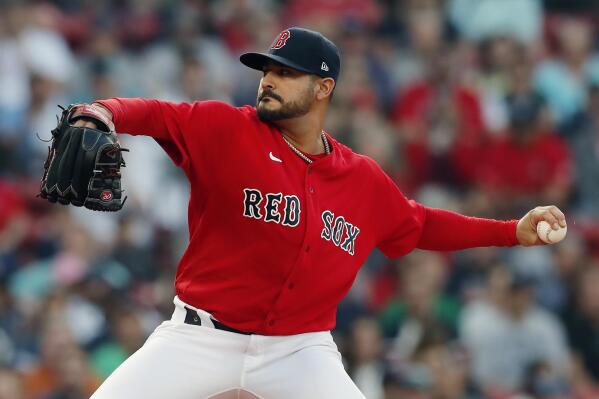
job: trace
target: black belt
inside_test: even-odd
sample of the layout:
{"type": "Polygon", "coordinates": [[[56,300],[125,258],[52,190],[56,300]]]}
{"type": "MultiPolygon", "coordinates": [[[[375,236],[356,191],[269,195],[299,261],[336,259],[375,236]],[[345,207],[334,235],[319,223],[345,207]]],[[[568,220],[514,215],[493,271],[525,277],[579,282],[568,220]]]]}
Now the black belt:
{"type": "MultiPolygon", "coordinates": [[[[184,323],[192,325],[196,325],[201,326],[202,324],[201,319],[196,311],[190,308],[186,307],[186,314],[185,318],[184,323]]],[[[235,333],[246,335],[251,335],[252,333],[241,331],[228,326],[212,318],[211,319],[212,323],[214,324],[214,328],[235,333]]]]}

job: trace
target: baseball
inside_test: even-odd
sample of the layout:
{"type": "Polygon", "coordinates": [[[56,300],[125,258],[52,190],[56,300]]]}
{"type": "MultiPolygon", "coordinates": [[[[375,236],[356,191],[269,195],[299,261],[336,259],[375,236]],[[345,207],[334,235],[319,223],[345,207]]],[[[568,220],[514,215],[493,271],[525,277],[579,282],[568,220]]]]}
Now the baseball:
{"type": "Polygon", "coordinates": [[[549,223],[545,221],[540,221],[537,225],[537,233],[539,237],[543,242],[551,244],[559,242],[565,238],[567,231],[567,227],[562,227],[560,226],[558,230],[553,230],[549,223]]]}

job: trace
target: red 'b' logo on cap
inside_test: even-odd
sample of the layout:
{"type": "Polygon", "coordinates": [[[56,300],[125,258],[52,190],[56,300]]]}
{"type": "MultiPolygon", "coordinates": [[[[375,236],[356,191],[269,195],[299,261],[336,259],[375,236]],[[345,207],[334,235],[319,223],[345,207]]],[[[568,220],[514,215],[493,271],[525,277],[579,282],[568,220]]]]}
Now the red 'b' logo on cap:
{"type": "Polygon", "coordinates": [[[280,33],[277,39],[276,39],[271,47],[271,49],[279,49],[283,47],[286,43],[286,42],[290,37],[291,36],[289,30],[287,30],[280,33]]]}

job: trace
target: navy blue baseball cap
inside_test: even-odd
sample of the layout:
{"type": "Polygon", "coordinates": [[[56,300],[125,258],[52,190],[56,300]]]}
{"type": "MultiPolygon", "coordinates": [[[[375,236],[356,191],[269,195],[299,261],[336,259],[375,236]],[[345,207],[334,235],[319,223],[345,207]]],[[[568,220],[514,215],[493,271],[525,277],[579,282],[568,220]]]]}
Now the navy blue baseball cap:
{"type": "Polygon", "coordinates": [[[324,77],[329,77],[337,80],[340,70],[340,52],[334,43],[318,32],[298,27],[292,27],[281,32],[273,42],[267,53],[245,53],[240,56],[240,61],[247,66],[261,71],[268,62],[273,61],[300,71],[324,77]]]}

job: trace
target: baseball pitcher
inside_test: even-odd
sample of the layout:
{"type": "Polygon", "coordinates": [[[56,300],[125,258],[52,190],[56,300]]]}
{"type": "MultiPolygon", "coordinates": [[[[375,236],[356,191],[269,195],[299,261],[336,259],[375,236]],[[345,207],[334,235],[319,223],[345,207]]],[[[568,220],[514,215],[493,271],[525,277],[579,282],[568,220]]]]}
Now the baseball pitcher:
{"type": "Polygon", "coordinates": [[[96,399],[202,399],[238,389],[262,399],[353,399],[364,398],[345,371],[330,331],[335,326],[336,306],[350,288],[359,269],[375,246],[391,258],[403,256],[416,248],[445,251],[484,246],[542,245],[535,228],[540,221],[547,221],[555,231],[566,224],[563,213],[553,206],[535,208],[518,220],[502,221],[476,218],[427,207],[408,199],[372,159],[354,152],[323,131],[323,122],[340,72],[341,60],[337,46],[319,33],[295,27],[278,34],[267,53],[245,53],[240,62],[263,73],[258,89],[256,106],[235,107],[216,101],[177,103],[137,98],[116,98],[75,105],[64,111],[46,167],[40,196],[51,200],[85,206],[98,210],[118,210],[122,206],[119,167],[124,165],[115,132],[152,136],[186,174],[192,187],[188,211],[190,241],[177,269],[173,316],[155,330],[144,345],[115,371],[91,398],[96,399]],[[79,172],[73,148],[87,156],[87,173],[79,172]]]}

